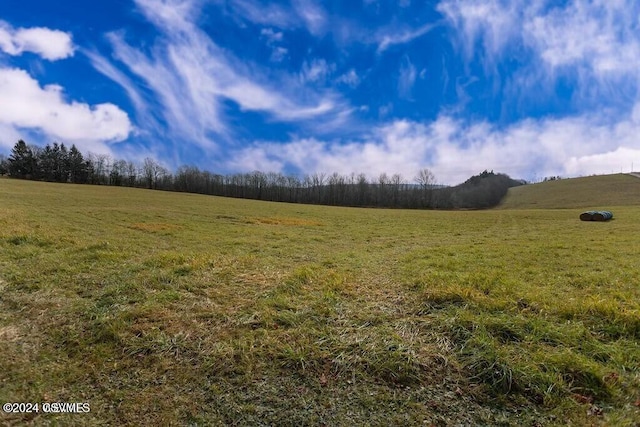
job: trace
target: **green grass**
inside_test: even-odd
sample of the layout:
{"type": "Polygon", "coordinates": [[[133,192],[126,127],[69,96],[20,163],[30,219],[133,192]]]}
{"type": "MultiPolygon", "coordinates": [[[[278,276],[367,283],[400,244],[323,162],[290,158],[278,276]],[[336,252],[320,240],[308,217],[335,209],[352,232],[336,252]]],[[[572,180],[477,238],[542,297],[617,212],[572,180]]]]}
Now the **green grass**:
{"type": "Polygon", "coordinates": [[[46,184],[0,178],[0,402],[67,401],[90,402],[91,414],[0,415],[2,422],[68,425],[575,425],[637,425],[640,419],[640,277],[638,229],[640,206],[610,205],[617,219],[606,223],[579,222],[580,209],[532,209],[451,212],[340,208],[271,203],[123,188],[46,184]]]}
{"type": "Polygon", "coordinates": [[[553,181],[511,188],[500,207],[506,209],[555,209],[559,208],[606,209],[616,206],[640,206],[640,178],[625,174],[613,174],[615,175],[593,176],[553,181]]]}

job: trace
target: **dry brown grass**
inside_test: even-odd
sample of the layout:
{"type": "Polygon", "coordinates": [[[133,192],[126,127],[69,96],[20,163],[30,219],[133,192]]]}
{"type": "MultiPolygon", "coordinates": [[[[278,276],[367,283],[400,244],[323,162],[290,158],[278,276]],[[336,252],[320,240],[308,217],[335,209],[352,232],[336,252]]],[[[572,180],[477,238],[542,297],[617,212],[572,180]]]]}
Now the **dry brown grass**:
{"type": "Polygon", "coordinates": [[[322,226],[324,225],[321,221],[300,218],[290,217],[259,217],[257,218],[251,218],[250,222],[258,224],[276,225],[291,226],[322,226]]]}
{"type": "Polygon", "coordinates": [[[179,227],[174,224],[160,223],[135,223],[130,225],[130,228],[137,230],[149,232],[161,232],[178,229],[179,227]]]}

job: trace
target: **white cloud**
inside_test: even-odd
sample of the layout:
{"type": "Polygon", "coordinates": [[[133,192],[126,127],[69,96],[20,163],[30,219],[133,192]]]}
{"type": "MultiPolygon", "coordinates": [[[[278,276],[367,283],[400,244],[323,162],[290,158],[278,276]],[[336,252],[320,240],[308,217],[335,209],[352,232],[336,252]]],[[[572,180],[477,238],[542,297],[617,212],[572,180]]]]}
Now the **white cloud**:
{"type": "Polygon", "coordinates": [[[449,177],[449,182],[459,182],[472,174],[488,169],[507,173],[516,178],[532,179],[552,175],[573,176],[597,173],[610,173],[630,168],[629,161],[624,161],[617,153],[632,150],[636,145],[636,135],[640,130],[640,125],[629,118],[623,118],[612,124],[604,123],[596,114],[558,119],[524,120],[503,129],[497,128],[485,122],[474,123],[466,126],[452,119],[440,118],[437,122],[448,123],[448,131],[440,135],[432,164],[437,176],[449,177]],[[621,161],[611,169],[613,159],[621,161]]]}
{"type": "Polygon", "coordinates": [[[366,140],[345,142],[337,141],[327,142],[314,139],[300,139],[286,144],[268,143],[258,143],[239,152],[232,164],[235,168],[247,170],[251,169],[268,170],[283,170],[288,167],[292,167],[304,173],[321,172],[337,172],[343,174],[365,172],[371,179],[382,173],[399,173],[410,179],[423,165],[428,151],[434,148],[424,136],[427,127],[404,121],[399,121],[377,129],[366,140]]]}
{"type": "Polygon", "coordinates": [[[127,138],[133,129],[126,113],[113,104],[107,103],[92,106],[74,101],[68,103],[63,96],[63,89],[57,85],[50,85],[43,87],[23,70],[12,68],[0,68],[0,99],[11,100],[0,104],[0,124],[15,129],[25,128],[35,130],[65,142],[84,144],[121,141],[127,138]]]}
{"type": "Polygon", "coordinates": [[[25,138],[21,132],[13,126],[11,125],[0,122],[0,135],[2,135],[0,138],[0,153],[3,151],[2,148],[8,149],[12,148],[19,139],[23,139],[25,138]]]}
{"type": "Polygon", "coordinates": [[[625,147],[620,147],[613,151],[580,157],[571,157],[566,163],[565,169],[569,175],[577,176],[578,175],[605,174],[623,172],[630,172],[632,169],[637,170],[640,162],[640,149],[625,147]]]}
{"type": "Polygon", "coordinates": [[[21,28],[15,29],[5,22],[0,20],[0,49],[9,55],[16,56],[20,55],[24,52],[33,52],[48,60],[52,61],[66,58],[72,56],[74,52],[74,47],[72,41],[71,34],[66,32],[39,27],[31,28],[21,28]]]}

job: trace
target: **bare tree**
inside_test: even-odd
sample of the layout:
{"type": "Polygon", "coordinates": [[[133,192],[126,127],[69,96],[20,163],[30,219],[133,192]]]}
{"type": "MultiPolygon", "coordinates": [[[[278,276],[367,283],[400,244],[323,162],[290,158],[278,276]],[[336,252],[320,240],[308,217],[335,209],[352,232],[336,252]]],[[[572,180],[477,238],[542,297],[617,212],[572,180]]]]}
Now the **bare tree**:
{"type": "Polygon", "coordinates": [[[146,182],[148,188],[152,189],[156,189],[160,178],[167,174],[167,170],[154,160],[148,157],[144,159],[143,168],[143,175],[146,182]]]}
{"type": "Polygon", "coordinates": [[[109,184],[109,177],[111,166],[111,162],[112,160],[110,156],[106,154],[100,154],[88,153],[87,159],[90,163],[92,172],[91,181],[92,184],[109,184]]]}
{"type": "Polygon", "coordinates": [[[317,172],[311,175],[311,180],[313,191],[315,195],[315,199],[314,199],[313,203],[324,203],[323,196],[323,187],[325,184],[326,173],[317,173],[317,172]]]}
{"type": "Polygon", "coordinates": [[[414,180],[420,185],[421,191],[421,196],[420,201],[422,207],[433,207],[433,199],[434,191],[436,184],[436,179],[434,175],[429,169],[425,168],[420,170],[414,180]]]}
{"type": "Polygon", "coordinates": [[[377,202],[379,206],[384,206],[388,203],[387,196],[388,185],[390,184],[390,179],[386,173],[381,173],[378,178],[378,198],[377,202]]]}
{"type": "Polygon", "coordinates": [[[109,177],[109,185],[119,186],[123,185],[126,176],[127,170],[127,162],[124,160],[117,160],[113,162],[113,164],[109,177]]]}
{"type": "Polygon", "coordinates": [[[132,187],[135,185],[138,174],[138,169],[136,165],[132,161],[128,161],[127,164],[126,170],[128,181],[128,185],[132,187]]]}
{"type": "Polygon", "coordinates": [[[401,174],[395,174],[390,178],[390,183],[392,187],[392,198],[393,196],[392,202],[393,206],[398,206],[400,193],[403,189],[405,182],[401,174]]]}
{"type": "Polygon", "coordinates": [[[428,169],[424,168],[419,171],[414,180],[422,187],[428,187],[436,185],[436,179],[434,174],[428,169]]]}

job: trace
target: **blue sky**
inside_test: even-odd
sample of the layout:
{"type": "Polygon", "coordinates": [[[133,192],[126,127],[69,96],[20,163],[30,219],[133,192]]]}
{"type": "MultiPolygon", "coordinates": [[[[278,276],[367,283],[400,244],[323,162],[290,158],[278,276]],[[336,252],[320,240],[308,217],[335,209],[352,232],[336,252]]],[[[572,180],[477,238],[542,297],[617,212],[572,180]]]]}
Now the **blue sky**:
{"type": "Polygon", "coordinates": [[[221,174],[256,170],[295,173],[327,172],[401,175],[411,182],[419,169],[430,168],[440,183],[455,184],[485,169],[509,173],[512,177],[534,180],[551,175],[572,176],[640,170],[640,3],[634,0],[497,0],[385,1],[137,0],[88,1],[80,0],[3,0],[0,4],[0,151],[7,153],[19,137],[37,145],[57,141],[76,145],[84,151],[137,161],[151,156],[171,169],[186,163],[221,174]]]}

